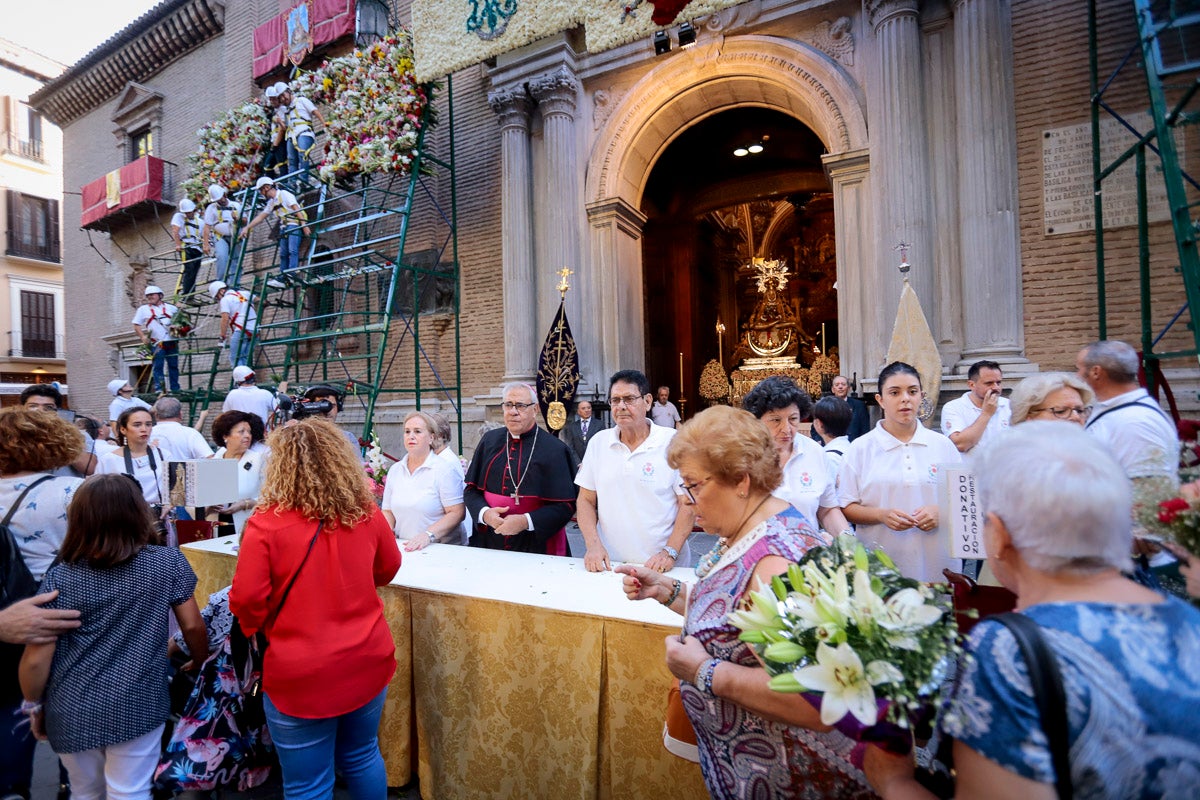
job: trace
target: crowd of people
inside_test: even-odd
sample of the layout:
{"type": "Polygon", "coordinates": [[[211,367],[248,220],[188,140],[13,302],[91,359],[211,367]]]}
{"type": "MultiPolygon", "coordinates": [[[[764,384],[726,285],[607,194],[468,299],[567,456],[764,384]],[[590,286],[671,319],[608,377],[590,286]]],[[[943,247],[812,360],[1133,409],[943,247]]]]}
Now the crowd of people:
{"type": "MultiPolygon", "coordinates": [[[[761,661],[729,618],[753,590],[840,533],[885,551],[905,576],[930,583],[971,566],[950,558],[939,510],[939,470],[965,460],[977,478],[988,560],[983,575],[1014,593],[1019,611],[1039,625],[1061,669],[1069,721],[1070,781],[1079,797],[1151,797],[1200,794],[1200,746],[1192,722],[1200,713],[1200,612],[1160,589],[1173,573],[1200,594],[1200,560],[1136,535],[1132,496],[1140,481],[1178,481],[1179,442],[1173,425],[1137,381],[1138,354],[1121,342],[1096,342],[1080,351],[1076,372],[1026,377],[1006,399],[1001,365],[986,360],[970,367],[967,392],[942,409],[940,432],[922,425],[923,386],[917,369],[897,361],[879,373],[874,399],[881,419],[865,428],[843,376],[816,403],[788,377],[767,377],[744,397],[741,409],[715,405],[682,424],[640,371],[623,369],[609,381],[610,428],[583,402],[559,437],[537,425],[538,396],[523,382],[502,387],[503,426],[483,433],[466,468],[451,448],[448,419],[417,410],[403,418],[403,454],[388,470],[381,500],[372,495],[357,442],[334,424],[343,399],[333,386],[310,389],[311,418],[272,429],[277,399],[255,386],[249,366],[235,366],[236,386],[211,428],[216,449],[183,423],[179,400],[164,396],[147,409],[121,380],[111,382],[111,447],[52,413],[63,399],[31,386],[20,407],[0,413],[0,505],[39,593],[0,610],[5,673],[0,715],[30,717],[30,728],[0,725],[0,797],[27,793],[34,736],[47,736],[81,797],[146,796],[168,707],[156,693],[131,708],[119,707],[123,689],[96,699],[81,688],[99,679],[119,688],[166,672],[168,619],[195,665],[214,647],[194,600],[195,575],[170,543],[171,521],[188,512],[170,504],[164,478],[169,461],[211,457],[238,462],[238,497],[212,511],[242,537],[233,587],[218,595],[248,636],[261,631],[271,643],[263,669],[267,721],[282,767],[285,797],[328,797],[337,771],[357,798],[383,798],[386,781],[376,733],[396,658],[376,587],[393,580],[403,552],[452,545],[581,558],[588,572],[616,571],[630,600],[655,600],[679,614],[684,634],[666,638],[665,657],[696,735],[701,770],[712,798],[925,797],[912,762],[831,729],[805,697],[772,691],[761,661]],[[711,552],[692,554],[687,544],[697,526],[718,538],[711,552]],[[585,551],[571,552],[565,528],[576,517],[585,551]],[[694,582],[672,570],[695,565],[694,582]],[[154,591],[129,592],[140,581],[154,591]]],[[[1019,651],[1006,627],[983,620],[971,634],[951,698],[939,717],[938,737],[951,737],[959,797],[1055,797],[1057,775],[1019,651]]]]}

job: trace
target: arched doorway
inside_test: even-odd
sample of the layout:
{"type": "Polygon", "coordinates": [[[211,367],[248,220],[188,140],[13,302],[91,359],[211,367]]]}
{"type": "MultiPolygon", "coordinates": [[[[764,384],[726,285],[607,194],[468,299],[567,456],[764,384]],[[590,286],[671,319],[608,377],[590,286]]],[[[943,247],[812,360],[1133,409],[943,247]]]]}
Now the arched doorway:
{"type": "MultiPolygon", "coordinates": [[[[825,214],[833,230],[838,322],[842,331],[862,327],[870,335],[879,322],[864,309],[862,272],[874,259],[873,239],[860,234],[872,228],[869,162],[863,91],[854,78],[825,53],[798,41],[763,35],[744,35],[697,47],[652,69],[624,93],[594,137],[584,188],[589,227],[590,307],[598,337],[597,371],[600,375],[631,366],[645,368],[656,383],[679,384],[679,353],[683,352],[684,383],[694,386],[704,362],[715,355],[715,314],[696,297],[667,280],[693,273],[676,269],[647,279],[652,246],[670,254],[671,234],[655,234],[652,220],[664,202],[650,184],[659,164],[671,164],[674,142],[685,139],[678,152],[688,153],[688,132],[702,127],[707,119],[754,121],[753,112],[770,113],[782,139],[801,143],[802,156],[780,167],[784,182],[772,188],[772,178],[761,173],[739,183],[732,177],[722,182],[733,199],[689,197],[692,208],[699,210],[707,236],[728,236],[732,225],[718,220],[731,217],[739,204],[752,204],[741,213],[768,218],[765,238],[776,251],[796,236],[797,207],[825,214]],[[671,313],[670,344],[660,348],[652,319],[666,314],[667,291],[688,296],[681,303],[688,313],[671,313]],[[757,208],[753,203],[769,203],[772,208],[757,208]],[[797,180],[803,172],[809,184],[797,180]]],[[[678,167],[704,176],[712,167],[703,161],[678,167]]],[[[862,359],[847,339],[841,358],[862,359]]],[[[722,320],[731,330],[737,327],[732,316],[722,320]]]]}
{"type": "Polygon", "coordinates": [[[725,110],[698,121],[675,138],[654,163],[645,186],[640,209],[647,219],[642,232],[642,259],[645,296],[653,299],[645,318],[646,368],[653,382],[668,384],[688,399],[692,410],[700,410],[699,377],[706,363],[719,357],[727,375],[745,359],[758,356],[738,334],[750,323],[762,296],[754,259],[781,262],[789,271],[778,294],[785,311],[796,322],[795,337],[780,343],[780,353],[806,368],[837,342],[837,301],[833,199],[821,159],[825,149],[819,137],[800,121],[775,109],[751,107],[725,110]],[[717,323],[726,327],[718,347],[717,323]]]}

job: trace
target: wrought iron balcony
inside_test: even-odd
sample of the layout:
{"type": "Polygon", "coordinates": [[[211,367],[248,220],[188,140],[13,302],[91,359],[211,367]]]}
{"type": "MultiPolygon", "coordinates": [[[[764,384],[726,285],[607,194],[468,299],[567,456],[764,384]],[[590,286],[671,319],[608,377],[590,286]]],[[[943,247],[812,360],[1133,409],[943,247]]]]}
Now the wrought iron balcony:
{"type": "Polygon", "coordinates": [[[7,255],[38,260],[55,263],[61,263],[61,253],[59,240],[49,241],[41,245],[29,242],[23,242],[16,231],[8,230],[6,234],[6,247],[5,251],[7,255]]]}
{"type": "Polygon", "coordinates": [[[8,132],[4,138],[0,139],[0,143],[3,143],[5,152],[10,152],[31,160],[41,162],[45,161],[43,141],[39,139],[29,140],[21,139],[16,133],[8,132]]]}
{"type": "Polygon", "coordinates": [[[176,165],[153,156],[147,155],[90,182],[82,187],[82,208],[81,227],[94,230],[110,231],[123,226],[160,204],[174,206],[176,174],[176,165]]]}
{"type": "Polygon", "coordinates": [[[41,337],[21,331],[10,331],[8,334],[10,345],[8,349],[8,358],[30,358],[66,360],[64,336],[56,335],[49,337],[41,337]]]}

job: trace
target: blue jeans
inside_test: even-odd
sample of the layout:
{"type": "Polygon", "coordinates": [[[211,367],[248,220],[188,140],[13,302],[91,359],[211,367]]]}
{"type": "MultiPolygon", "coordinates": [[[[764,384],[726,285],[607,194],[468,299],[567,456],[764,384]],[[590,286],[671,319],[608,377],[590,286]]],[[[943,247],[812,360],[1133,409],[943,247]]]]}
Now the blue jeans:
{"type": "Polygon", "coordinates": [[[308,167],[311,163],[309,153],[315,142],[315,137],[311,134],[302,134],[296,137],[296,143],[289,138],[287,142],[288,168],[289,173],[295,173],[303,166],[308,167]]]}
{"type": "Polygon", "coordinates": [[[229,361],[231,368],[249,365],[250,345],[249,337],[241,328],[235,328],[230,332],[229,341],[229,361]]]}
{"type": "Polygon", "coordinates": [[[228,269],[231,249],[230,245],[230,241],[228,237],[216,236],[214,252],[215,258],[215,280],[224,281],[228,269]]]}
{"type": "Polygon", "coordinates": [[[10,705],[0,703],[0,796],[12,793],[28,795],[32,777],[36,740],[31,734],[27,718],[19,712],[20,702],[19,697],[10,705]]]}
{"type": "Polygon", "coordinates": [[[154,391],[161,391],[163,386],[163,368],[165,362],[170,384],[170,391],[175,392],[179,391],[178,341],[173,340],[154,343],[152,364],[153,386],[154,391]]]}
{"type": "Polygon", "coordinates": [[[268,695],[264,696],[265,716],[281,763],[285,800],[327,800],[332,797],[335,777],[334,763],[345,781],[350,795],[355,800],[387,800],[387,781],[385,767],[378,743],[378,730],[387,691],[386,687],[377,696],[360,708],[337,717],[318,719],[308,719],[293,717],[278,711],[268,695]]]}
{"type": "Polygon", "coordinates": [[[298,227],[283,227],[280,234],[279,245],[279,261],[281,271],[286,273],[299,268],[302,229],[298,227]]]}

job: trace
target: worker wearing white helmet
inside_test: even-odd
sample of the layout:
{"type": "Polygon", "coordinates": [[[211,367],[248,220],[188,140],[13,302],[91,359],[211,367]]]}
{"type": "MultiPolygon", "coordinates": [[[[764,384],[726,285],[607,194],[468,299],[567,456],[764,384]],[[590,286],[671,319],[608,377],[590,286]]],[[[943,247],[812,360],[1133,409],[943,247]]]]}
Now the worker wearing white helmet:
{"type": "Polygon", "coordinates": [[[115,429],[116,421],[124,411],[130,408],[143,408],[150,411],[150,406],[134,394],[134,389],[128,381],[117,377],[108,383],[107,387],[114,400],[110,403],[108,415],[108,424],[115,429]]]}
{"type": "Polygon", "coordinates": [[[192,200],[185,197],[179,201],[178,210],[173,216],[170,224],[176,252],[180,254],[183,265],[183,271],[180,294],[187,295],[193,291],[196,278],[203,255],[201,241],[202,220],[198,217],[196,205],[192,200]]]}
{"type": "Polygon", "coordinates": [[[222,344],[228,344],[230,366],[235,368],[249,363],[250,349],[250,340],[256,327],[256,313],[251,303],[252,297],[248,291],[228,288],[225,282],[218,280],[210,283],[208,287],[209,293],[218,304],[220,316],[219,331],[219,338],[222,344]]]}
{"type": "MultiPolygon", "coordinates": [[[[307,223],[307,215],[293,193],[279,186],[271,178],[263,176],[258,179],[255,188],[264,198],[264,206],[261,212],[239,231],[238,239],[245,238],[251,230],[271,215],[279,225],[279,260],[281,271],[285,276],[299,267],[299,258],[301,242],[301,231],[305,235],[312,235],[307,223]]],[[[272,279],[270,284],[275,287],[282,285],[272,279]]]]}
{"type": "Polygon", "coordinates": [[[205,209],[201,231],[201,238],[204,254],[215,257],[215,275],[217,280],[224,280],[226,276],[232,247],[234,226],[241,211],[241,204],[228,198],[226,189],[219,184],[214,183],[207,188],[210,202],[205,209]]]}
{"type": "Polygon", "coordinates": [[[264,93],[263,112],[268,122],[266,135],[263,145],[263,159],[261,164],[263,174],[277,177],[282,175],[287,163],[286,143],[285,145],[286,121],[278,114],[278,93],[273,85],[266,87],[264,93]]]}
{"type": "Polygon", "coordinates": [[[178,312],[178,308],[172,304],[165,302],[163,290],[155,285],[148,285],[144,291],[146,302],[138,308],[132,321],[134,331],[143,343],[151,348],[152,356],[153,391],[158,392],[163,390],[163,372],[165,363],[168,373],[171,392],[179,392],[178,344],[171,332],[171,320],[178,312]]]}
{"type": "Polygon", "coordinates": [[[311,153],[315,143],[315,135],[312,124],[314,117],[325,127],[326,123],[321,113],[308,98],[294,93],[288,84],[278,81],[273,87],[277,91],[279,111],[286,124],[286,131],[289,172],[294,172],[312,163],[311,153]]]}

